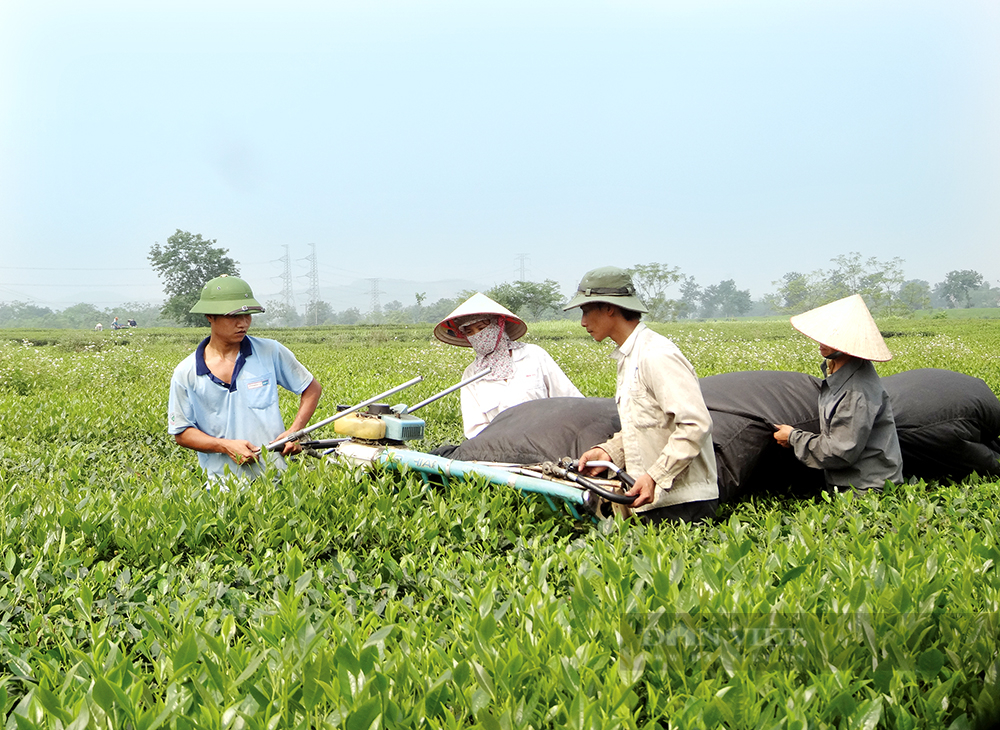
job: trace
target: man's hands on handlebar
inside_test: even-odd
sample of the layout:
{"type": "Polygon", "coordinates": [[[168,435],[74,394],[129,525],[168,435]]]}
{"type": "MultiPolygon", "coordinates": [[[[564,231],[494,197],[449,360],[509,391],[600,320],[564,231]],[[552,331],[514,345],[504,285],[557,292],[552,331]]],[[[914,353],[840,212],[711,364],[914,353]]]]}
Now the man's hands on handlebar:
{"type": "MultiPolygon", "coordinates": [[[[655,495],[655,483],[647,472],[635,478],[635,485],[626,492],[626,496],[635,496],[636,498],[631,507],[636,508],[653,502],[655,495]]],[[[588,462],[595,461],[612,461],[609,455],[603,448],[595,447],[590,449],[580,456],[578,464],[578,471],[586,476],[596,476],[607,468],[603,466],[587,466],[588,462]]]]}
{"type": "Polygon", "coordinates": [[[611,461],[610,457],[605,450],[599,447],[593,447],[579,457],[577,471],[586,476],[596,476],[607,468],[603,466],[588,467],[587,463],[591,461],[611,461]]]}

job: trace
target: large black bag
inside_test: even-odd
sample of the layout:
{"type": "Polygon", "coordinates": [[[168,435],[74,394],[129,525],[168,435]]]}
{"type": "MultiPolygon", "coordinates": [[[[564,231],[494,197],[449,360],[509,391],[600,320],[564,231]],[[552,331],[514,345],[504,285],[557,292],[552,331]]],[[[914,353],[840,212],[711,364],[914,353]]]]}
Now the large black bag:
{"type": "Polygon", "coordinates": [[[798,495],[813,493],[823,488],[824,482],[822,471],[808,468],[796,459],[792,450],[779,446],[774,438],[774,424],[786,424],[809,431],[818,432],[818,397],[821,380],[805,373],[778,371],[744,371],[705,377],[700,382],[704,399],[713,419],[713,440],[717,465],[720,502],[727,502],[750,493],[782,493],[790,491],[798,495]]]}
{"type": "MultiPolygon", "coordinates": [[[[704,398],[713,420],[713,443],[717,461],[720,502],[762,492],[806,495],[824,488],[822,471],[806,467],[774,440],[772,424],[786,424],[818,433],[818,397],[821,379],[803,373],[779,371],[748,371],[709,376],[700,380],[704,398]]],[[[981,475],[1000,476],[1000,402],[983,380],[953,371],[926,369],[905,372],[882,379],[892,404],[904,462],[904,475],[930,480],[963,479],[975,471],[981,475]]],[[[527,402],[504,411],[480,434],[456,447],[445,444],[433,453],[455,459],[527,464],[578,456],[620,430],[620,424],[613,399],[589,398],[554,398],[527,402]]]]}
{"type": "Polygon", "coordinates": [[[565,456],[577,457],[591,447],[606,440],[620,429],[620,423],[614,399],[601,398],[571,398],[562,397],[528,401],[503,411],[479,434],[456,447],[445,445],[432,452],[451,459],[524,464],[532,464],[557,460],[565,456]]]}
{"type": "MultiPolygon", "coordinates": [[[[714,422],[713,436],[719,473],[720,499],[725,501],[746,493],[790,490],[800,495],[823,487],[822,472],[800,464],[789,449],[778,448],[766,423],[754,420],[754,416],[818,433],[818,398],[821,380],[805,374],[765,371],[729,373],[701,379],[703,393],[714,422]]],[[[961,373],[943,369],[917,369],[882,378],[882,383],[890,398],[903,459],[903,475],[931,481],[951,480],[960,481],[974,472],[984,476],[1000,477],[1000,401],[983,380],[961,373]]]]}
{"type": "Polygon", "coordinates": [[[1000,477],[1000,401],[983,380],[958,372],[940,369],[917,369],[885,377],[882,382],[890,398],[903,457],[904,475],[931,480],[962,480],[975,472],[982,476],[1000,477]]]}
{"type": "MultiPolygon", "coordinates": [[[[771,371],[751,371],[712,376],[700,380],[705,399],[713,419],[713,439],[718,469],[720,501],[727,501],[750,491],[785,490],[794,484],[797,491],[811,491],[823,487],[822,473],[803,466],[789,450],[780,448],[773,438],[771,423],[788,423],[796,427],[818,430],[817,411],[819,379],[802,373],[771,371]]],[[[577,457],[588,449],[608,439],[621,428],[614,399],[590,398],[552,398],[527,402],[503,411],[480,434],[456,447],[445,445],[435,450],[435,454],[455,459],[525,464],[557,460],[564,456],[577,457]]]]}

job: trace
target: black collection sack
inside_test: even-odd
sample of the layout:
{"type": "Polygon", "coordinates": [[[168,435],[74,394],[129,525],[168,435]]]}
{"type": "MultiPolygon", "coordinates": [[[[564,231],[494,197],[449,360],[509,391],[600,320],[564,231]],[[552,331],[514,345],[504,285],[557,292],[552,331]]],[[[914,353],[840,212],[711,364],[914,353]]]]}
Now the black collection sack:
{"type": "Polygon", "coordinates": [[[983,380],[958,372],[940,369],[917,369],[882,378],[883,385],[890,397],[903,456],[904,476],[933,480],[963,480],[974,472],[982,476],[1000,477],[1000,404],[996,396],[983,380]]]}
{"type": "Polygon", "coordinates": [[[773,424],[786,424],[809,431],[819,432],[818,399],[821,380],[808,374],[783,371],[744,371],[705,377],[700,380],[704,399],[713,419],[713,439],[717,465],[720,502],[727,502],[749,493],[792,491],[799,495],[821,490],[825,484],[822,471],[808,468],[796,459],[792,450],[779,446],[774,438],[773,424]]]}
{"type": "Polygon", "coordinates": [[[531,464],[557,460],[565,456],[577,457],[591,447],[606,440],[620,429],[620,423],[614,399],[604,398],[573,398],[561,397],[528,401],[503,411],[479,434],[456,447],[443,446],[433,452],[438,455],[465,461],[485,461],[522,464],[531,464]]]}
{"type": "MultiPolygon", "coordinates": [[[[704,398],[713,419],[713,435],[721,503],[746,494],[789,491],[799,496],[823,489],[823,472],[803,466],[790,450],[776,445],[771,424],[782,423],[818,433],[818,397],[821,380],[808,374],[782,371],[745,371],[705,377],[700,381],[704,398]]],[[[1000,477],[1000,402],[983,380],[949,370],[924,369],[909,371],[881,379],[891,400],[904,462],[904,476],[932,480],[961,480],[973,473],[1000,477]]],[[[565,455],[575,457],[619,431],[620,424],[613,398],[554,398],[526,402],[502,412],[480,434],[456,447],[445,444],[433,453],[458,460],[527,464],[558,460],[565,455]]]]}

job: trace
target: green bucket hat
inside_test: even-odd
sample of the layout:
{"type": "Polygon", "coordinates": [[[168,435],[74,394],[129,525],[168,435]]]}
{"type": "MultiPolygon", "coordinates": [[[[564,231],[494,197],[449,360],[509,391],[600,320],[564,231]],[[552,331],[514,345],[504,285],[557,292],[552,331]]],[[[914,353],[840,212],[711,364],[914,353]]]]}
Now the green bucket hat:
{"type": "Polygon", "coordinates": [[[244,280],[224,274],[207,282],[203,287],[199,301],[190,309],[191,314],[228,315],[263,313],[264,309],[254,297],[251,288],[244,280]]]}
{"type": "Polygon", "coordinates": [[[643,313],[649,312],[637,294],[630,274],[621,268],[613,267],[602,267],[587,272],[579,283],[577,294],[563,307],[564,311],[590,303],[609,303],[627,310],[643,313]]]}

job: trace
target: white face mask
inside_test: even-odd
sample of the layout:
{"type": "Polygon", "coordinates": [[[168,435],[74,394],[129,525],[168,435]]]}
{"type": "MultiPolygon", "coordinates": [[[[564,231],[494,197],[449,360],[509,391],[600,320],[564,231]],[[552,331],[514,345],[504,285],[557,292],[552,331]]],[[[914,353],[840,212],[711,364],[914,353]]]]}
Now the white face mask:
{"type": "Polygon", "coordinates": [[[493,319],[490,324],[478,333],[468,335],[467,338],[476,355],[475,365],[478,372],[487,368],[491,369],[491,373],[484,378],[487,380],[506,380],[513,375],[514,368],[511,351],[523,347],[521,343],[511,341],[505,331],[505,327],[493,319]]]}
{"type": "Polygon", "coordinates": [[[499,325],[495,322],[491,322],[488,326],[476,333],[467,335],[467,338],[473,350],[480,356],[488,355],[496,350],[498,344],[500,343],[502,331],[499,325]]]}

